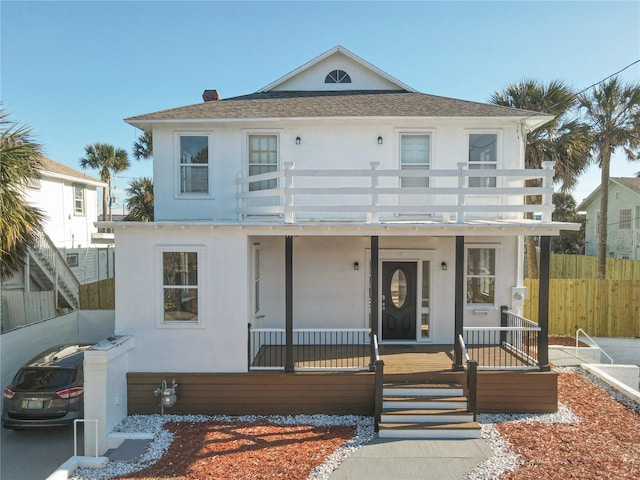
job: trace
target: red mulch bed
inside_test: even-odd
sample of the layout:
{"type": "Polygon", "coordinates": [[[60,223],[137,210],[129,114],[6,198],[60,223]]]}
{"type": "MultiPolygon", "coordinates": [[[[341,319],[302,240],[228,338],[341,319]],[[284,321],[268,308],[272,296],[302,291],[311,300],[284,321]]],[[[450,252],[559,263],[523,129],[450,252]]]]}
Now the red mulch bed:
{"type": "MultiPolygon", "coordinates": [[[[576,346],[576,341],[575,337],[571,337],[566,335],[548,335],[548,341],[549,345],[571,346],[574,347],[576,346]]],[[[578,346],[583,347],[587,347],[588,345],[580,340],[578,346]]]]}
{"type": "Polygon", "coordinates": [[[340,426],[326,427],[273,425],[268,423],[242,423],[232,424],[216,422],[190,423],[171,423],[165,424],[165,428],[174,434],[174,439],[167,452],[157,464],[119,479],[157,480],[170,478],[179,480],[264,479],[305,480],[315,467],[321,465],[332,452],[355,435],[355,428],[340,426]]]}
{"type": "Polygon", "coordinates": [[[542,480],[548,479],[559,480],[577,479],[582,480],[622,479],[636,480],[640,478],[640,416],[613,399],[580,375],[575,373],[564,373],[559,375],[559,401],[563,403],[580,418],[580,422],[570,425],[561,424],[501,423],[494,426],[525,462],[522,466],[501,476],[501,480],[531,479],[542,480]]]}

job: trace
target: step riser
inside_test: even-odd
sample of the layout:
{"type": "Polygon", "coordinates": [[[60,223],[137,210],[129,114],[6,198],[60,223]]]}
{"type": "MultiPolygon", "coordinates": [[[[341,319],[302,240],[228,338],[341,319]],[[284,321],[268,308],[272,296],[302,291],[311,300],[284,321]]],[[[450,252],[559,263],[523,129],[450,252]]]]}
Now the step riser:
{"type": "Polygon", "coordinates": [[[472,414],[466,415],[427,415],[429,414],[421,415],[389,415],[381,414],[381,422],[390,423],[468,423],[474,421],[472,414]]]}
{"type": "Polygon", "coordinates": [[[463,396],[464,393],[462,389],[431,389],[409,388],[383,388],[383,396],[413,396],[436,397],[448,397],[463,396]]]}
{"type": "Polygon", "coordinates": [[[380,438],[415,439],[477,439],[481,437],[481,430],[464,430],[460,431],[442,430],[418,430],[391,431],[381,428],[378,434],[380,438]]]}
{"type": "Polygon", "coordinates": [[[411,410],[426,409],[439,409],[444,410],[467,409],[467,404],[465,401],[455,402],[450,401],[446,402],[440,402],[433,400],[435,401],[421,402],[393,401],[383,401],[383,409],[407,409],[411,410]]]}

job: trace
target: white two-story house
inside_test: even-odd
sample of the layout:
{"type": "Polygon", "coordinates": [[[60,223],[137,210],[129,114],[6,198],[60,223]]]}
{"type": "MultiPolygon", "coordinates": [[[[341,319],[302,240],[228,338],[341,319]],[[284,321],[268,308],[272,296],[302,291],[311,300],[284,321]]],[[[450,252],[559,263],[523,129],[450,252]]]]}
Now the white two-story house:
{"type": "Polygon", "coordinates": [[[373,408],[373,371],[377,360],[392,364],[395,352],[441,355],[440,373],[463,369],[470,348],[509,344],[522,354],[514,365],[478,358],[481,367],[544,371],[548,368],[544,314],[539,326],[519,317],[526,293],[523,287],[523,235],[542,235],[543,265],[549,237],[574,226],[551,221],[553,164],[539,170],[523,170],[526,132],[552,119],[549,115],[420,93],[339,45],[252,94],[222,100],[216,90],[205,90],[202,103],[126,118],[127,123],[153,132],[155,223],[112,223],[116,238],[116,332],[132,336],[135,345],[128,353],[129,413],[156,411],[157,401],[147,390],[155,383],[174,378],[180,386],[174,411],[231,412],[315,411],[323,407],[304,404],[332,396],[335,402],[324,411],[366,412],[373,408]],[[544,186],[528,192],[543,195],[543,205],[525,206],[525,182],[529,178],[541,178],[544,186]],[[303,381],[305,371],[312,376],[304,388],[292,387],[277,399],[272,398],[273,383],[303,381]],[[542,220],[525,220],[525,211],[543,211],[542,220]],[[318,375],[317,370],[339,372],[330,377],[318,375]],[[518,340],[506,339],[516,331],[518,340]]]}

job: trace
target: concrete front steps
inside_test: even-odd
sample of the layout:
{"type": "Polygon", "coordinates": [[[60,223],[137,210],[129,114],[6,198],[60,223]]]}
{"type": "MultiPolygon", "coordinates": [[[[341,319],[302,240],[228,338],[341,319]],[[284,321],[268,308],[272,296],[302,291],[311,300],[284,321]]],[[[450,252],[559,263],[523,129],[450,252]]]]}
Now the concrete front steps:
{"type": "Polygon", "coordinates": [[[417,439],[473,439],[480,438],[480,425],[474,421],[474,415],[468,411],[467,399],[462,388],[459,384],[447,383],[448,384],[385,383],[383,390],[383,405],[379,430],[379,437],[384,438],[417,439]]]}

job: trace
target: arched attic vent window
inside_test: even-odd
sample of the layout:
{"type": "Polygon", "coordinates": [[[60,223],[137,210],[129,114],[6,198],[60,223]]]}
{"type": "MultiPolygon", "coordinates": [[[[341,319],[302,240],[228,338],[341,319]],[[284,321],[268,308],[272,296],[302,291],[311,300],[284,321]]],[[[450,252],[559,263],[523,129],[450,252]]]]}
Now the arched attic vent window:
{"type": "Polygon", "coordinates": [[[349,75],[345,71],[341,70],[334,70],[329,73],[325,78],[324,83],[351,83],[351,79],[349,75]]]}

